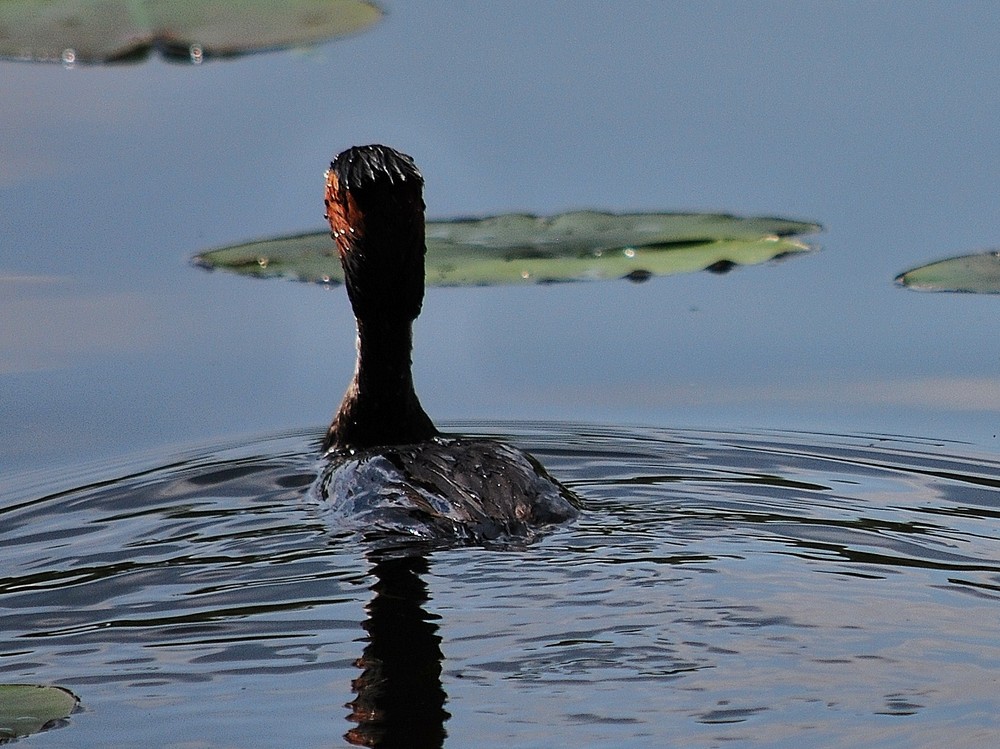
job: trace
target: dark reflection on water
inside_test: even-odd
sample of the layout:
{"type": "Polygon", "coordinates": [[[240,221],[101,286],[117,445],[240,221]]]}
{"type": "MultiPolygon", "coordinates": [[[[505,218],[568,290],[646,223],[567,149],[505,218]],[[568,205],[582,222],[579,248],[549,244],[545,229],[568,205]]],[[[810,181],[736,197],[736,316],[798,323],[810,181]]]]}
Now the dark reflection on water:
{"type": "Polygon", "coordinates": [[[583,499],[579,520],[522,549],[452,548],[387,554],[334,527],[307,491],[321,467],[315,443],[319,430],[197,450],[162,464],[91,468],[62,487],[15,478],[0,506],[0,682],[61,683],[80,695],[85,709],[66,730],[44,735],[45,745],[270,746],[278,735],[287,746],[328,746],[341,740],[373,746],[420,745],[451,745],[629,745],[889,746],[990,745],[1000,736],[994,709],[1000,645],[1000,461],[962,444],[898,437],[623,429],[521,424],[507,429],[463,423],[455,431],[493,435],[528,450],[583,499]]]}
{"type": "Polygon", "coordinates": [[[426,585],[421,576],[429,570],[426,558],[418,554],[400,556],[384,555],[376,556],[372,571],[374,596],[368,607],[368,618],[364,624],[369,640],[358,663],[363,673],[352,683],[357,696],[351,704],[350,720],[358,724],[345,737],[351,743],[366,746],[405,746],[417,748],[442,746],[445,736],[444,723],[449,716],[444,709],[445,693],[441,684],[441,640],[434,620],[438,617],[425,613],[423,605],[428,599],[426,585]]]}

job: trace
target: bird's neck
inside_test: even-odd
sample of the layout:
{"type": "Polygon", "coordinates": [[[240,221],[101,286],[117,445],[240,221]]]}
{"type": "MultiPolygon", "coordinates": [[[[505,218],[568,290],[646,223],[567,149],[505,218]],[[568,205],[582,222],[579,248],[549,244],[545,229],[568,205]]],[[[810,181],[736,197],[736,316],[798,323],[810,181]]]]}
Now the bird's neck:
{"type": "Polygon", "coordinates": [[[357,448],[415,443],[428,440],[438,433],[424,411],[414,390],[411,370],[412,320],[403,318],[392,320],[358,320],[358,354],[354,376],[328,432],[325,444],[326,449],[357,448]]]}

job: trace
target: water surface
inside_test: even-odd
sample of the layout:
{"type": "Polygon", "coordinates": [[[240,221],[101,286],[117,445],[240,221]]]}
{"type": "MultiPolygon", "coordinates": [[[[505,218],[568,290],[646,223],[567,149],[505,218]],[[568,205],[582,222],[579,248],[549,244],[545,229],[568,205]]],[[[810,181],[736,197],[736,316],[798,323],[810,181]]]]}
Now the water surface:
{"type": "Polygon", "coordinates": [[[0,320],[0,682],[64,683],[84,700],[69,726],[25,740],[32,746],[334,746],[384,729],[348,718],[392,701],[359,688],[384,672],[404,692],[420,677],[426,742],[477,747],[485,738],[515,746],[780,746],[979,747],[997,744],[997,460],[1000,429],[996,296],[918,295],[892,287],[894,275],[915,264],[996,247],[999,158],[996,36],[1000,16],[993,5],[766,2],[743,8],[727,3],[383,3],[385,18],[369,32],[311,50],[180,68],[157,60],[120,69],[0,63],[0,320]],[[413,154],[425,177],[430,217],[571,211],[715,211],[819,220],[821,251],[793,263],[648,281],[504,289],[429,289],[416,329],[415,380],[427,411],[468,431],[510,435],[585,499],[581,520],[521,549],[456,548],[386,559],[335,527],[306,493],[318,470],[316,443],[352,372],[354,328],[345,293],[197,272],[188,258],[208,248],[320,227],[323,172],[334,152],[379,140],[413,154]],[[424,668],[406,668],[396,631],[424,668]]]}
{"type": "Polygon", "coordinates": [[[321,228],[323,172],[334,154],[355,143],[384,142],[414,156],[425,177],[428,215],[434,218],[590,209],[618,211],[716,211],[820,221],[819,252],[795,262],[713,276],[510,290],[430,290],[416,332],[415,376],[423,404],[435,418],[575,420],[616,424],[918,434],[970,441],[996,451],[1000,412],[995,297],[920,296],[893,287],[896,274],[923,262],[997,246],[996,207],[1000,202],[1000,97],[984,96],[1000,77],[995,35],[1000,15],[993,5],[824,3],[776,0],[751,9],[724,3],[571,2],[419,5],[386,1],[383,21],[364,33],[302,53],[278,53],[194,67],[150,62],[121,68],[1,63],[3,148],[0,156],[0,402],[0,468],[61,470],[70,464],[248,433],[268,433],[328,419],[353,367],[353,323],[345,294],[248,281],[193,270],[188,258],[211,247],[321,228]]]}
{"type": "Polygon", "coordinates": [[[65,728],[30,739],[38,746],[136,746],[330,746],[365,737],[391,746],[402,724],[411,745],[503,743],[510,746],[803,746],[985,746],[1000,737],[994,710],[995,675],[1000,663],[1000,462],[966,444],[894,436],[605,428],[579,424],[451,424],[462,433],[488,433],[529,450],[584,500],[580,519],[527,547],[379,551],[335,526],[308,488],[318,472],[319,428],[189,449],[158,465],[146,460],[94,468],[92,482],[40,495],[25,486],[0,509],[5,571],[0,590],[5,625],[0,644],[0,681],[60,683],[80,695],[84,709],[65,728]],[[414,717],[413,693],[423,695],[414,717]]]}

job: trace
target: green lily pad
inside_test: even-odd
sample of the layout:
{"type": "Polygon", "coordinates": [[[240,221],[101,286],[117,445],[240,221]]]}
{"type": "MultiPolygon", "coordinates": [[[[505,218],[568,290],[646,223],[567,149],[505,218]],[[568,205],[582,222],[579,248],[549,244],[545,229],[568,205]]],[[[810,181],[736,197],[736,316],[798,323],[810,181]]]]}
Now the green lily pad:
{"type": "Polygon", "coordinates": [[[382,12],[373,4],[359,0],[181,0],[0,0],[0,58],[75,63],[133,62],[144,59],[153,49],[173,61],[199,62],[208,57],[226,57],[309,44],[360,31],[380,19],[382,12]]]}
{"type": "Polygon", "coordinates": [[[960,256],[928,264],[902,273],[895,279],[898,284],[917,290],[962,292],[988,294],[1000,294],[1000,250],[985,253],[960,256]]]}
{"type": "Polygon", "coordinates": [[[78,704],[78,698],[71,692],[61,687],[33,685],[0,685],[0,743],[39,732],[53,726],[58,721],[68,718],[78,704]]]}
{"type": "MultiPolygon", "coordinates": [[[[818,224],[771,218],[744,218],[720,214],[617,214],[582,211],[543,217],[524,214],[507,214],[488,218],[430,221],[426,224],[426,283],[438,286],[518,284],[622,278],[642,280],[654,275],[667,275],[708,269],[722,271],[737,265],[751,265],[813,249],[793,237],[820,231],[818,224]]],[[[327,230],[225,247],[196,255],[194,263],[208,269],[222,269],[253,277],[281,277],[299,281],[332,284],[342,283],[343,276],[336,250],[327,230]]]]}

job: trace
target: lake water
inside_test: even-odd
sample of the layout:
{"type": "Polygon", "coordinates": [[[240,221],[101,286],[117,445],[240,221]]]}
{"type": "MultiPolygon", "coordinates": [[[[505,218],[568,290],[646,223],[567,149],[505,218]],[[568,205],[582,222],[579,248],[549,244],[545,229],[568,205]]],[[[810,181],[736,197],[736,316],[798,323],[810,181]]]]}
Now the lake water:
{"type": "MultiPolygon", "coordinates": [[[[7,502],[0,537],[10,573],[3,578],[2,679],[72,685],[86,706],[68,728],[32,739],[45,746],[330,746],[348,732],[383,746],[435,746],[446,733],[449,745],[586,746],[986,746],[996,737],[995,678],[1000,662],[1000,461],[959,444],[892,437],[585,427],[581,425],[523,424],[490,433],[529,449],[583,499],[581,519],[524,548],[386,552],[330,526],[308,489],[317,474],[316,430],[190,449],[157,466],[147,461],[93,468],[82,487],[38,496],[26,486],[7,502]],[[346,703],[364,705],[349,718],[346,703]]],[[[486,425],[462,423],[451,428],[475,435],[486,425]]]]}
{"type": "Polygon", "coordinates": [[[920,294],[892,287],[894,274],[924,261],[999,246],[996,207],[1000,202],[998,11],[990,5],[801,3],[607,4],[386,5],[386,18],[369,32],[312,49],[185,67],[158,62],[112,69],[0,63],[0,320],[0,682],[63,684],[79,695],[83,708],[65,727],[24,740],[34,746],[333,746],[350,740],[399,745],[400,724],[410,745],[611,746],[989,746],[998,740],[1000,420],[996,296],[920,294]],[[385,557],[332,525],[307,492],[320,467],[315,445],[353,369],[353,320],[343,291],[201,272],[188,259],[205,248],[321,227],[323,169],[339,149],[377,140],[411,153],[425,175],[430,216],[575,209],[724,211],[820,221],[819,252],[772,266],[632,282],[429,291],[416,332],[415,377],[426,410],[456,432],[499,435],[528,450],[584,499],[581,519],[522,549],[459,548],[385,557]],[[375,707],[389,717],[378,727],[358,718],[375,707]]]}

